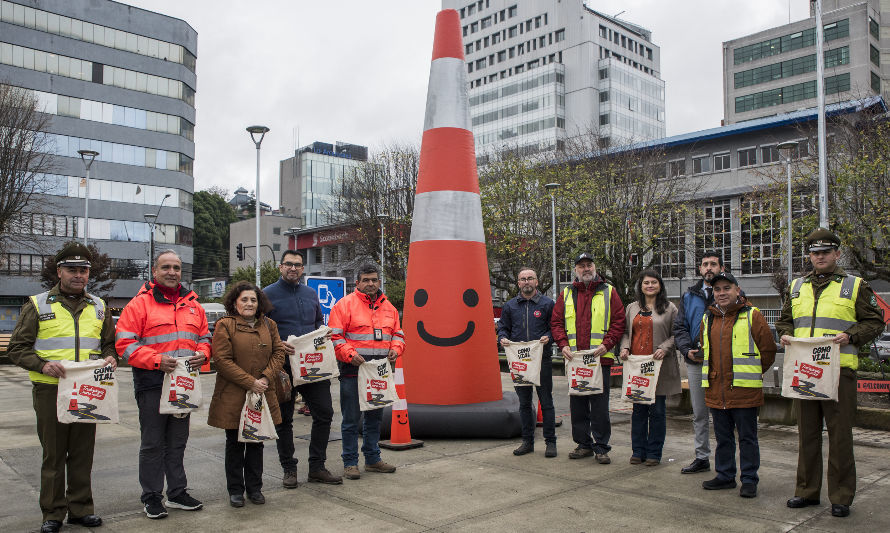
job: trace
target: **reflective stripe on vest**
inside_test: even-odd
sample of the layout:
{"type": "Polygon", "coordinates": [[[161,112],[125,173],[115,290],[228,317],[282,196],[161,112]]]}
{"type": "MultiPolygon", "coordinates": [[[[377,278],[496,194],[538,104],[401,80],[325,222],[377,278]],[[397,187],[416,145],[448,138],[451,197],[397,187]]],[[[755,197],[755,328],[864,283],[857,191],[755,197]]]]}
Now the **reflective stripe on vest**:
{"type": "MultiPolygon", "coordinates": [[[[743,387],[762,387],[762,367],[760,353],[753,337],[752,324],[752,313],[756,308],[752,307],[743,315],[738,315],[734,323],[732,331],[732,371],[733,375],[732,386],[743,387]]],[[[702,319],[703,356],[702,377],[702,387],[709,387],[708,375],[709,371],[709,349],[708,312],[702,319]]]]}
{"type": "MultiPolygon", "coordinates": [[[[612,289],[610,285],[604,283],[600,285],[605,289],[598,290],[591,299],[591,322],[590,344],[592,349],[601,344],[610,325],[611,313],[610,308],[612,289]]],[[[576,314],[571,287],[566,287],[563,292],[563,297],[565,304],[565,322],[567,337],[572,352],[577,350],[576,314]]],[[[614,358],[612,351],[606,353],[602,357],[614,358]]]]}
{"type": "MultiPolygon", "coordinates": [[[[815,298],[812,283],[800,278],[795,279],[791,286],[791,297],[794,337],[832,337],[856,324],[856,303],[862,279],[848,274],[839,283],[834,277],[822,291],[817,302],[815,298]]],[[[858,366],[858,347],[851,343],[840,347],[840,366],[856,370],[858,366]]]]}
{"type": "MultiPolygon", "coordinates": [[[[47,291],[30,297],[38,313],[38,330],[34,345],[35,353],[44,360],[86,360],[93,354],[101,354],[101,333],[104,320],[105,306],[101,299],[91,294],[85,295],[92,301],[81,312],[76,323],[67,308],[59,301],[49,303],[47,291]]],[[[31,370],[28,377],[34,382],[53,384],[58,383],[58,379],[31,370]]]]}

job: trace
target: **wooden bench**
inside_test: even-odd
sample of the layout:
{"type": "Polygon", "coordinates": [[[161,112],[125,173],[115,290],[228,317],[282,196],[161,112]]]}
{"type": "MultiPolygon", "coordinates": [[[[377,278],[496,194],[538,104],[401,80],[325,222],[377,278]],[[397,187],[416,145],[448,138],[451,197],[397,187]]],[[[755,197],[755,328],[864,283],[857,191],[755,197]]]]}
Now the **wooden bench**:
{"type": "Polygon", "coordinates": [[[11,337],[11,333],[0,333],[0,364],[9,364],[10,362],[6,354],[7,350],[11,337]]]}

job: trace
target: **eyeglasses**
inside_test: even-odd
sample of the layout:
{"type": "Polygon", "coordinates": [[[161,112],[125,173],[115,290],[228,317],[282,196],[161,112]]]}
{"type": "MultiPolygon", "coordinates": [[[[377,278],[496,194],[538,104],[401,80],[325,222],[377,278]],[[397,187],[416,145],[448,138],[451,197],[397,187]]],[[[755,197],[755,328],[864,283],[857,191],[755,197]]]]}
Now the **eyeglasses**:
{"type": "Polygon", "coordinates": [[[536,277],[525,277],[523,278],[519,278],[518,282],[524,282],[533,281],[537,279],[536,277]]]}
{"type": "Polygon", "coordinates": [[[304,264],[300,263],[285,262],[281,264],[283,265],[282,266],[289,269],[294,268],[302,268],[304,264]]]}

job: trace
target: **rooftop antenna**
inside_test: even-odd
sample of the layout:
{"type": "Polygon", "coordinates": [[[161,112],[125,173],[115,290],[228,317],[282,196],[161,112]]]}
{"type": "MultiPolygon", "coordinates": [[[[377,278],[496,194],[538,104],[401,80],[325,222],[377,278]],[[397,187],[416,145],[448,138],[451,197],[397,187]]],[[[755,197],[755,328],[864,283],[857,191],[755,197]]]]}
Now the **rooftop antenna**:
{"type": "Polygon", "coordinates": [[[612,18],[617,19],[618,16],[626,12],[626,10],[622,10],[622,11],[612,16],[612,18]]]}

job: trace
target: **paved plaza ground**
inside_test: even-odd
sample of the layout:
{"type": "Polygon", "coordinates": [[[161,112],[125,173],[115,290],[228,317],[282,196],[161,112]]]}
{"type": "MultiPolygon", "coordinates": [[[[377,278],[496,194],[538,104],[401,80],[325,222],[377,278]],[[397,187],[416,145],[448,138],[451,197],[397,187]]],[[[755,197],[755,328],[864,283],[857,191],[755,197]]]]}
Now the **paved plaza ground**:
{"type": "MultiPolygon", "coordinates": [[[[824,488],[821,506],[788,510],[784,500],[793,495],[797,447],[796,429],[782,426],[760,426],[761,464],[758,498],[740,499],[737,490],[703,491],[700,484],[714,474],[681,475],[679,469],[692,459],[691,420],[682,416],[670,417],[662,465],[651,467],[630,465],[630,410],[612,396],[612,465],[598,465],[593,459],[569,460],[567,455],[574,447],[570,434],[565,377],[554,376],[557,412],[566,422],[557,429],[559,457],[546,460],[539,428],[536,454],[516,458],[511,453],[520,440],[427,440],[423,448],[400,452],[384,451],[384,459],[398,466],[396,474],[363,474],[362,479],[335,486],[305,483],[308,440],[297,439],[301,484],[296,490],[284,490],[274,445],[265,446],[265,505],[235,509],[228,506],[223,464],[224,432],[206,425],[207,407],[192,417],[191,436],[185,456],[191,494],[205,502],[204,509],[195,513],[171,509],[168,518],[152,522],[143,515],[137,478],[138,422],[129,369],[121,368],[121,424],[99,426],[93,478],[96,511],[106,522],[98,531],[200,532],[255,531],[631,531],[890,531],[890,439],[886,432],[856,430],[856,450],[858,489],[850,518],[831,518],[824,488]]],[[[0,532],[36,531],[41,521],[38,500],[41,449],[36,435],[30,384],[24,371],[13,366],[0,366],[0,510],[0,532]]],[[[340,441],[332,441],[328,449],[328,468],[336,474],[342,474],[340,441]]],[[[311,418],[296,416],[294,435],[308,436],[311,418]]],[[[339,429],[338,389],[334,386],[335,409],[334,430],[339,429]]],[[[214,375],[202,376],[205,393],[213,388],[214,375]]],[[[505,391],[512,389],[507,376],[502,374],[505,391]]],[[[67,524],[63,531],[84,530],[67,524]]]]}

